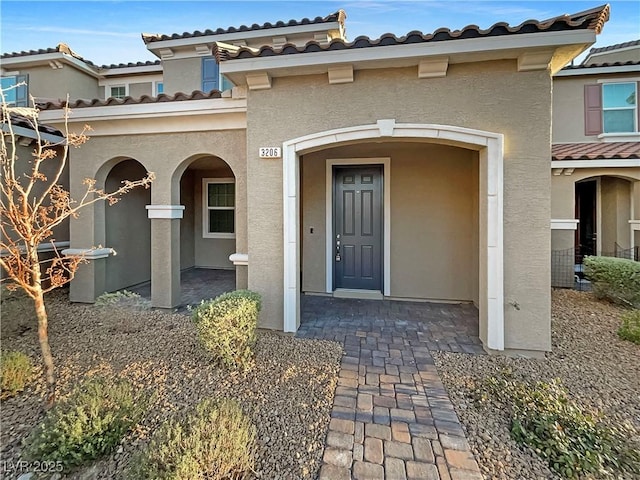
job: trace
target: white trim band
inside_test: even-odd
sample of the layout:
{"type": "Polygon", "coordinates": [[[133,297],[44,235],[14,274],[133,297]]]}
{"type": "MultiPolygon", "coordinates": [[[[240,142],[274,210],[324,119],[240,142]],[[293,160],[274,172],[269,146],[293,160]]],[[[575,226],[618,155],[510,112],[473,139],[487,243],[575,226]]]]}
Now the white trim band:
{"type": "Polygon", "coordinates": [[[248,265],[248,261],[249,259],[248,254],[242,253],[234,253],[229,256],[229,259],[234,265],[239,266],[246,266],[248,265]]]}
{"type": "Polygon", "coordinates": [[[595,160],[556,160],[551,162],[551,169],[560,168],[569,168],[573,169],[578,168],[604,168],[611,167],[609,168],[624,167],[640,167],[640,159],[599,159],[595,160]]]}
{"type": "Polygon", "coordinates": [[[182,219],[184,214],[185,206],[181,205],[145,205],[148,212],[148,219],[182,219]]]}
{"type": "Polygon", "coordinates": [[[101,248],[79,249],[70,248],[62,251],[62,254],[66,256],[78,257],[82,257],[87,260],[95,260],[109,257],[111,255],[116,255],[115,249],[109,248],[101,248]]]}
{"type": "Polygon", "coordinates": [[[577,230],[578,222],[579,224],[579,219],[551,219],[551,230],[577,230]]]}

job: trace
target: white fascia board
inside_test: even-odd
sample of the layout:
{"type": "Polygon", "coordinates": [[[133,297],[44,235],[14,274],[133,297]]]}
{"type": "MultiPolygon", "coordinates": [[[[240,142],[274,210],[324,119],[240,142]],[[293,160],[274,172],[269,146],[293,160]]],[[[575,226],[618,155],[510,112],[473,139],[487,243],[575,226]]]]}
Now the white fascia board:
{"type": "Polygon", "coordinates": [[[147,74],[139,75],[130,75],[114,76],[105,78],[101,78],[98,82],[98,86],[111,86],[135,83],[148,82],[162,81],[163,77],[162,72],[152,72],[147,74]]]}
{"type": "Polygon", "coordinates": [[[14,57],[2,59],[2,63],[4,68],[9,66],[17,68],[21,67],[26,68],[32,66],[47,65],[51,61],[63,61],[94,77],[99,78],[100,76],[96,69],[90,66],[86,63],[72,56],[58,52],[54,52],[54,53],[27,55],[19,57],[14,57]]]}
{"type": "Polygon", "coordinates": [[[156,41],[150,43],[146,45],[148,50],[158,50],[164,48],[176,48],[218,42],[224,42],[229,43],[235,40],[261,38],[267,38],[271,39],[274,35],[279,36],[286,36],[295,34],[335,30],[339,30],[340,26],[339,22],[330,22],[284,27],[278,27],[256,30],[240,31],[228,33],[205,35],[186,38],[156,41]]]}
{"type": "Polygon", "coordinates": [[[161,64],[159,65],[150,65],[130,67],[108,68],[104,68],[100,69],[100,73],[105,77],[120,76],[132,75],[149,74],[162,74],[163,68],[161,64]]]}
{"type": "MultiPolygon", "coordinates": [[[[246,99],[223,99],[209,99],[139,104],[90,107],[72,109],[70,121],[75,122],[98,120],[111,120],[155,117],[153,116],[208,115],[214,113],[245,113],[247,106],[246,99]]],[[[46,110],[39,113],[39,119],[45,122],[62,121],[65,111],[61,110],[46,110]]]]}
{"type": "MultiPolygon", "coordinates": [[[[37,139],[38,136],[35,130],[15,125],[10,128],[7,124],[3,124],[1,128],[2,131],[8,133],[11,129],[15,135],[28,138],[37,139]]],[[[40,134],[39,138],[52,144],[59,144],[63,145],[65,140],[64,136],[59,136],[43,132],[39,132],[40,134]]]]}
{"type": "Polygon", "coordinates": [[[640,167],[640,159],[599,159],[595,160],[569,160],[551,161],[551,169],[558,168],[613,168],[636,167],[640,167]]]}
{"type": "Polygon", "coordinates": [[[633,73],[640,72],[640,65],[620,65],[618,66],[597,67],[587,68],[582,68],[566,70],[561,70],[554,75],[554,77],[585,76],[583,75],[597,75],[621,73],[633,73]]]}
{"type": "Polygon", "coordinates": [[[551,32],[479,38],[410,44],[316,52],[303,54],[285,55],[229,60],[220,63],[220,71],[224,74],[238,73],[256,70],[272,70],[296,67],[309,67],[339,63],[378,62],[386,60],[415,59],[433,56],[448,56],[458,54],[533,48],[556,47],[572,44],[587,44],[595,42],[595,33],[590,30],[551,32]]]}

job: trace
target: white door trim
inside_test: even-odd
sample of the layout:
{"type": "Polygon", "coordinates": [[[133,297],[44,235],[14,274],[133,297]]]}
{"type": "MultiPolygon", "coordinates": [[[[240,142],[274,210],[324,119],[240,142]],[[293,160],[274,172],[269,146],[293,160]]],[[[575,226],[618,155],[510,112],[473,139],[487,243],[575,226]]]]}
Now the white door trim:
{"type": "Polygon", "coordinates": [[[479,302],[480,336],[486,348],[493,350],[504,350],[504,311],[503,218],[503,150],[504,138],[502,134],[446,125],[422,124],[401,124],[392,119],[382,119],[373,124],[343,128],[311,134],[283,142],[283,213],[284,243],[284,331],[296,332],[300,319],[300,191],[299,156],[331,146],[343,145],[377,139],[387,139],[391,140],[412,139],[458,146],[478,151],[480,162],[480,273],[479,283],[480,295],[479,302]]]}
{"type": "Polygon", "coordinates": [[[333,165],[383,165],[383,267],[383,295],[390,296],[390,263],[391,251],[390,247],[391,237],[390,174],[390,157],[376,157],[372,158],[352,158],[326,159],[326,184],[325,195],[326,225],[325,229],[326,233],[326,293],[333,293],[333,165]]]}

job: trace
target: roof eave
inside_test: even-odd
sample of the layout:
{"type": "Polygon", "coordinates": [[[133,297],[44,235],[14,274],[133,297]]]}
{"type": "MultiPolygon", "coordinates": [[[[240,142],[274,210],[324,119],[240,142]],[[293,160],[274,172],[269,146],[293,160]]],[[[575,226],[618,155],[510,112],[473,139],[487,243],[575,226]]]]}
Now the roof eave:
{"type": "Polygon", "coordinates": [[[576,47],[567,57],[562,59],[563,64],[552,68],[559,69],[595,42],[597,34],[592,30],[583,30],[540,32],[507,36],[461,39],[432,42],[327,51],[229,60],[220,62],[220,71],[236,83],[245,84],[244,75],[248,73],[265,72],[275,77],[282,76],[326,72],[329,66],[340,64],[350,64],[357,68],[383,68],[389,66],[402,66],[417,65],[421,59],[432,57],[449,57],[451,63],[455,63],[466,56],[484,53],[496,59],[515,58],[525,51],[548,51],[553,53],[557,48],[572,46],[576,47]]]}
{"type": "Polygon", "coordinates": [[[569,68],[561,70],[554,75],[554,77],[567,77],[574,76],[597,75],[607,74],[630,73],[636,73],[640,72],[640,64],[635,65],[618,65],[591,67],[569,68]]]}
{"type": "Polygon", "coordinates": [[[45,65],[49,66],[49,62],[53,62],[58,61],[74,67],[96,78],[101,77],[97,69],[78,59],[70,55],[59,52],[50,53],[27,55],[12,57],[7,57],[2,59],[2,68],[5,70],[10,70],[13,68],[26,68],[34,66],[40,66],[45,65]]]}
{"type": "Polygon", "coordinates": [[[163,68],[161,64],[157,65],[148,65],[129,67],[103,68],[100,69],[100,74],[105,77],[122,76],[131,75],[146,74],[163,73],[163,68]]]}
{"type": "Polygon", "coordinates": [[[234,40],[262,38],[277,36],[285,36],[293,34],[317,32],[336,30],[342,31],[343,27],[338,20],[334,22],[314,23],[301,25],[277,27],[265,29],[248,30],[217,34],[194,36],[182,38],[145,42],[148,50],[160,58],[159,49],[166,49],[181,48],[191,46],[207,44],[212,45],[216,42],[233,42],[234,40]]]}

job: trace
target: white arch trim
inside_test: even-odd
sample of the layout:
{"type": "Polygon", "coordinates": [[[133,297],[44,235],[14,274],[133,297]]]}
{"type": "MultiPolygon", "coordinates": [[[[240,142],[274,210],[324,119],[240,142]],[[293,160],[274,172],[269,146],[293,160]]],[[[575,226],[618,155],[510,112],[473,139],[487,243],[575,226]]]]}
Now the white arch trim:
{"type": "Polygon", "coordinates": [[[299,213],[300,197],[299,155],[334,146],[379,139],[396,140],[409,139],[454,145],[478,151],[480,160],[480,263],[479,296],[480,336],[487,348],[493,350],[504,350],[504,278],[503,255],[503,134],[446,125],[396,123],[395,119],[381,119],[374,124],[343,128],[312,134],[283,142],[283,172],[284,274],[284,331],[295,332],[299,326],[300,316],[300,218],[299,213]]]}

